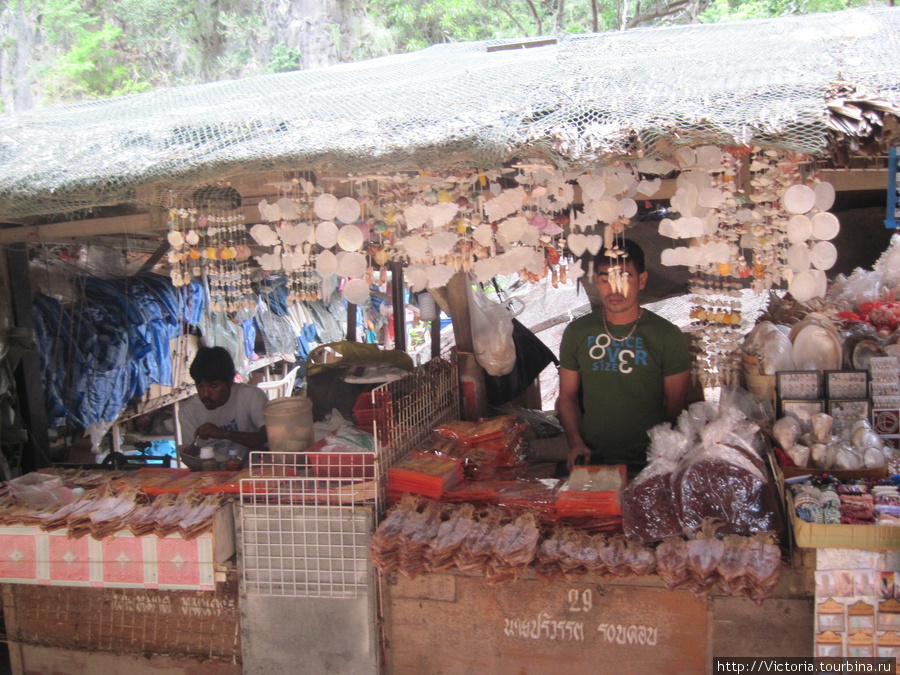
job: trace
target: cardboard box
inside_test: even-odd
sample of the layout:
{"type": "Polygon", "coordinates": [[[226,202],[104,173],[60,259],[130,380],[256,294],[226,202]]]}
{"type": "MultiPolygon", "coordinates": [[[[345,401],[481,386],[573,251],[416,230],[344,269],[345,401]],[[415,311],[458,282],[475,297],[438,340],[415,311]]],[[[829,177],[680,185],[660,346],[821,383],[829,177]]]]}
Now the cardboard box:
{"type": "Polygon", "coordinates": [[[880,479],[888,477],[887,466],[875,469],[842,470],[836,469],[819,469],[807,467],[790,467],[778,465],[785,479],[808,475],[817,476],[828,475],[840,480],[863,479],[880,479]]]}
{"type": "Polygon", "coordinates": [[[45,532],[34,526],[0,526],[0,582],[61,586],[195,590],[202,591],[215,591],[215,566],[231,558],[235,550],[233,512],[229,503],[217,511],[212,531],[186,541],[179,533],[160,538],[154,535],[136,537],[126,530],[120,531],[102,540],[95,540],[89,535],[76,539],[69,538],[65,529],[45,532]]]}
{"type": "Polygon", "coordinates": [[[795,542],[798,547],[807,548],[836,548],[870,550],[876,551],[885,550],[900,550],[900,527],[880,525],[830,525],[805,522],[797,516],[792,497],[788,495],[788,504],[795,542]]]}

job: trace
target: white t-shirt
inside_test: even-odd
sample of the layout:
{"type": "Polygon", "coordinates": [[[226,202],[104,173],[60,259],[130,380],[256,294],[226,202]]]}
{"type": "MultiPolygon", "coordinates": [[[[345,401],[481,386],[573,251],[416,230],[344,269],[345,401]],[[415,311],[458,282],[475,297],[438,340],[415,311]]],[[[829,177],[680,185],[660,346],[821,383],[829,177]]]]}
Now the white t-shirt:
{"type": "MultiPolygon", "coordinates": [[[[189,444],[193,442],[197,428],[208,422],[227,430],[246,432],[258,431],[265,423],[262,408],[268,399],[264,391],[254,386],[245,384],[232,384],[228,401],[222,406],[213,410],[207,410],[197,394],[189,398],[181,405],[179,413],[183,444],[189,444]]],[[[198,444],[215,446],[216,459],[221,462],[227,461],[229,447],[237,447],[239,456],[245,458],[250,449],[243,445],[224,440],[208,439],[199,439],[198,444]]]]}

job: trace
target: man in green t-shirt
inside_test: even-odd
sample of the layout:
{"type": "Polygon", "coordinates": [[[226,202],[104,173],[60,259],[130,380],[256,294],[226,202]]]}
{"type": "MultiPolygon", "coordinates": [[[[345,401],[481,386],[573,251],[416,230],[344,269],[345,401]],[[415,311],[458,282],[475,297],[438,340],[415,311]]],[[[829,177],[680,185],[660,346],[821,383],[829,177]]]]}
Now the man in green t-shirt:
{"type": "Polygon", "coordinates": [[[626,239],[621,254],[603,249],[594,258],[593,280],[597,287],[602,306],[589,314],[575,320],[566,327],[560,349],[559,417],[570,448],[567,463],[570,470],[580,458],[593,463],[628,465],[631,474],[646,464],[647,429],[665,421],[674,422],[685,406],[690,379],[690,359],[684,336],[674,324],[639,306],[638,295],[647,282],[643,250],[635,243],[626,239]]]}

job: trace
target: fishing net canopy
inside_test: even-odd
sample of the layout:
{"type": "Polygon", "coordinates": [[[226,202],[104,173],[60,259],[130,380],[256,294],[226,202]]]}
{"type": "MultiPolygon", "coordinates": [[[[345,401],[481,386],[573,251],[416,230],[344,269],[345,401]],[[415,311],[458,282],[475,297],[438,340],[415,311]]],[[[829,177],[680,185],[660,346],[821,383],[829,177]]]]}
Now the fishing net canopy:
{"type": "MultiPolygon", "coordinates": [[[[490,168],[515,162],[544,161],[564,169],[583,169],[625,159],[668,156],[681,145],[758,145],[814,155],[825,153],[836,124],[828,100],[864,98],[875,115],[900,110],[900,12],[894,9],[858,9],[843,12],[730,23],[638,29],[528,41],[501,40],[437,45],[417,52],[324,68],[159,90],[149,93],[0,116],[0,215],[8,219],[67,212],[104,205],[161,203],[165,190],[245,174],[279,170],[328,171],[359,175],[369,172],[490,168]]],[[[840,132],[867,132],[866,117],[840,132]]]]}

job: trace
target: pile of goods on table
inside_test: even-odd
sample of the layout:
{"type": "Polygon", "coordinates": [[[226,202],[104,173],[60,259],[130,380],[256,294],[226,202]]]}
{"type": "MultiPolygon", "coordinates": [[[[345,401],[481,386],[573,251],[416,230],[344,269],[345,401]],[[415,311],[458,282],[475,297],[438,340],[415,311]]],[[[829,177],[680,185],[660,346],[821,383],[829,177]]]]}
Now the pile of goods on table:
{"type": "Polygon", "coordinates": [[[776,502],[762,454],[764,446],[758,427],[730,402],[720,406],[703,403],[686,410],[675,429],[663,424],[651,430],[650,464],[628,484],[624,466],[578,466],[566,479],[529,477],[521,426],[513,414],[476,422],[453,422],[434,428],[431,438],[388,471],[388,495],[394,505],[371,539],[371,561],[381,574],[413,578],[424,572],[454,570],[482,573],[490,585],[514,580],[528,569],[545,581],[571,580],[588,573],[609,577],[658,575],[669,589],[686,587],[701,595],[716,587],[729,594],[743,594],[761,602],[778,583],[781,558],[776,532],[780,527],[776,502]]]}
{"type": "Polygon", "coordinates": [[[811,420],[811,430],[804,434],[803,423],[791,414],[776,420],[771,431],[777,444],[775,451],[782,467],[790,467],[850,471],[866,469],[883,469],[887,464],[886,451],[882,440],[873,430],[870,422],[864,418],[856,420],[851,424],[835,425],[832,416],[824,413],[815,413],[811,420]]]}
{"type": "Polygon", "coordinates": [[[70,538],[79,538],[89,534],[95,539],[103,539],[121,531],[129,531],[136,536],[154,534],[160,538],[176,533],[187,539],[193,539],[211,530],[218,511],[238,489],[241,472],[194,472],[178,469],[144,468],[129,472],[48,468],[9,481],[0,487],[0,525],[24,525],[40,527],[44,531],[65,530],[70,538]]]}
{"type": "Polygon", "coordinates": [[[825,297],[804,304],[790,297],[771,296],[768,310],[747,337],[742,347],[748,389],[768,386],[767,396],[773,400],[779,417],[772,426],[776,455],[787,477],[798,476],[808,469],[809,473],[836,472],[839,477],[884,477],[900,469],[900,350],[900,236],[893,235],[890,246],[870,271],[857,269],[848,277],[838,275],[825,297]],[[790,379],[812,383],[789,391],[776,390],[775,383],[790,379]]]}
{"type": "Polygon", "coordinates": [[[803,521],[822,524],[877,525],[900,525],[900,491],[895,483],[886,479],[872,481],[859,479],[842,481],[828,476],[808,479],[790,486],[795,511],[797,516],[803,521]]]}

